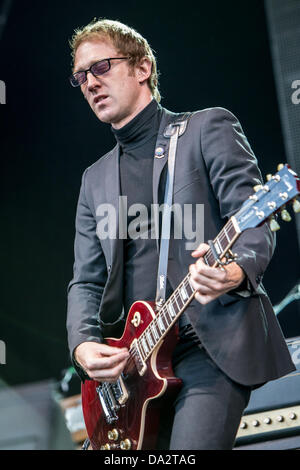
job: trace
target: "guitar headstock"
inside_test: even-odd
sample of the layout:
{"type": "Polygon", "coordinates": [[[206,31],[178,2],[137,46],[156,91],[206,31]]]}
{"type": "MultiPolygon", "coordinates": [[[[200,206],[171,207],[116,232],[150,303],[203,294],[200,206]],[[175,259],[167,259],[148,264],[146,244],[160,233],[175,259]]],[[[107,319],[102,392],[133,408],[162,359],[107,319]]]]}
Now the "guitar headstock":
{"type": "Polygon", "coordinates": [[[290,221],[291,217],[286,208],[287,203],[292,203],[294,212],[296,213],[300,212],[300,202],[296,199],[300,192],[300,180],[296,173],[292,170],[288,164],[278,166],[278,172],[274,175],[267,175],[267,181],[265,185],[259,185],[254,187],[254,192],[244,203],[241,208],[235,216],[238,225],[241,232],[249,228],[253,228],[261,225],[269,218],[271,230],[275,231],[279,229],[279,225],[273,216],[280,211],[282,220],[286,221],[290,221]]]}

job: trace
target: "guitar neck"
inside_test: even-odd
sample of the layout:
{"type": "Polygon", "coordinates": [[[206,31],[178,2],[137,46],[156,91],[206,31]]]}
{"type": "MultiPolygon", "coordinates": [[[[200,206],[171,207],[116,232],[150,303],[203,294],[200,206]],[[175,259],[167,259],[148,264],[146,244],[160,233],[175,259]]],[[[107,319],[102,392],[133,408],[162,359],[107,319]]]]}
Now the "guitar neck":
{"type": "MultiPolygon", "coordinates": [[[[193,299],[195,294],[195,291],[190,282],[190,273],[188,273],[169,298],[158,311],[155,317],[137,340],[142,355],[144,360],[148,359],[158,344],[170,330],[193,299]]],[[[231,218],[213,241],[215,249],[220,259],[224,257],[240,234],[240,231],[234,217],[231,218]]],[[[204,260],[207,265],[214,267],[217,263],[210,248],[205,255],[204,260]]]]}

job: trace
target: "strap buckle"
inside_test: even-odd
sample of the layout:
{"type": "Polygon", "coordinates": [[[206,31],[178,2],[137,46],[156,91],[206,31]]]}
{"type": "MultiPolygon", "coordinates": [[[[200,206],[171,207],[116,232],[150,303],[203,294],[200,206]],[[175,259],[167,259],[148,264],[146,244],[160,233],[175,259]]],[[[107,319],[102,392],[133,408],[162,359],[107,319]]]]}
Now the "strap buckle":
{"type": "Polygon", "coordinates": [[[178,135],[180,137],[185,131],[187,126],[188,120],[189,115],[190,117],[190,113],[186,113],[186,115],[181,117],[178,121],[175,121],[170,124],[165,128],[163,136],[169,138],[175,133],[175,128],[179,126],[179,131],[178,135]]]}

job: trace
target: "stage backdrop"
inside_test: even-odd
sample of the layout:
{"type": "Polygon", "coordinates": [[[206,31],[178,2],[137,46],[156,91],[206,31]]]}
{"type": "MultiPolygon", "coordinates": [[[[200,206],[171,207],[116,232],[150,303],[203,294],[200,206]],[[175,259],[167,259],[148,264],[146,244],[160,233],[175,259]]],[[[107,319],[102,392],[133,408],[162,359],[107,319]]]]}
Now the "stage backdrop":
{"type": "MultiPolygon", "coordinates": [[[[12,1],[0,39],[0,79],[5,85],[5,103],[0,105],[1,128],[1,275],[0,338],[6,345],[6,365],[0,365],[0,376],[9,384],[19,384],[51,378],[58,379],[70,363],[66,339],[66,289],[72,275],[73,257],[74,219],[82,172],[115,144],[109,126],[98,121],[77,89],[72,89],[68,82],[71,61],[68,41],[75,27],[88,23],[94,16],[116,19],[131,25],[147,38],[156,52],[160,73],[160,85],[163,106],[174,111],[195,110],[213,106],[224,106],[237,115],[257,157],[263,174],[274,173],[278,163],[287,161],[276,93],[264,6],[261,0],[220,2],[187,1],[178,9],[173,1],[155,2],[118,1],[109,2],[69,0],[44,2],[29,0],[25,2],[12,1]]],[[[263,281],[273,303],[278,303],[299,280],[299,254],[294,217],[290,224],[283,224],[278,234],[277,250],[263,281]]],[[[286,338],[300,334],[299,309],[294,301],[278,316],[286,338]]]]}

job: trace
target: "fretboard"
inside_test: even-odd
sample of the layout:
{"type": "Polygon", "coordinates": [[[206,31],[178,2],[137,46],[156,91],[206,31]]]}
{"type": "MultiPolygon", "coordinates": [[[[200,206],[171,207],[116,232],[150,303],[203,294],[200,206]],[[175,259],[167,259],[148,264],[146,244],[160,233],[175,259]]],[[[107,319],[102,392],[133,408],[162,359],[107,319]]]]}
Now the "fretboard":
{"type": "MultiPolygon", "coordinates": [[[[173,326],[187,307],[194,297],[195,291],[190,282],[190,273],[188,273],[179,285],[165,303],[157,312],[155,317],[138,339],[138,344],[140,352],[144,361],[148,359],[157,345],[173,326]]],[[[213,241],[215,249],[220,259],[222,259],[240,234],[236,223],[234,217],[232,217],[213,241]]],[[[204,256],[205,263],[210,266],[217,266],[217,262],[210,248],[204,256]]]]}

